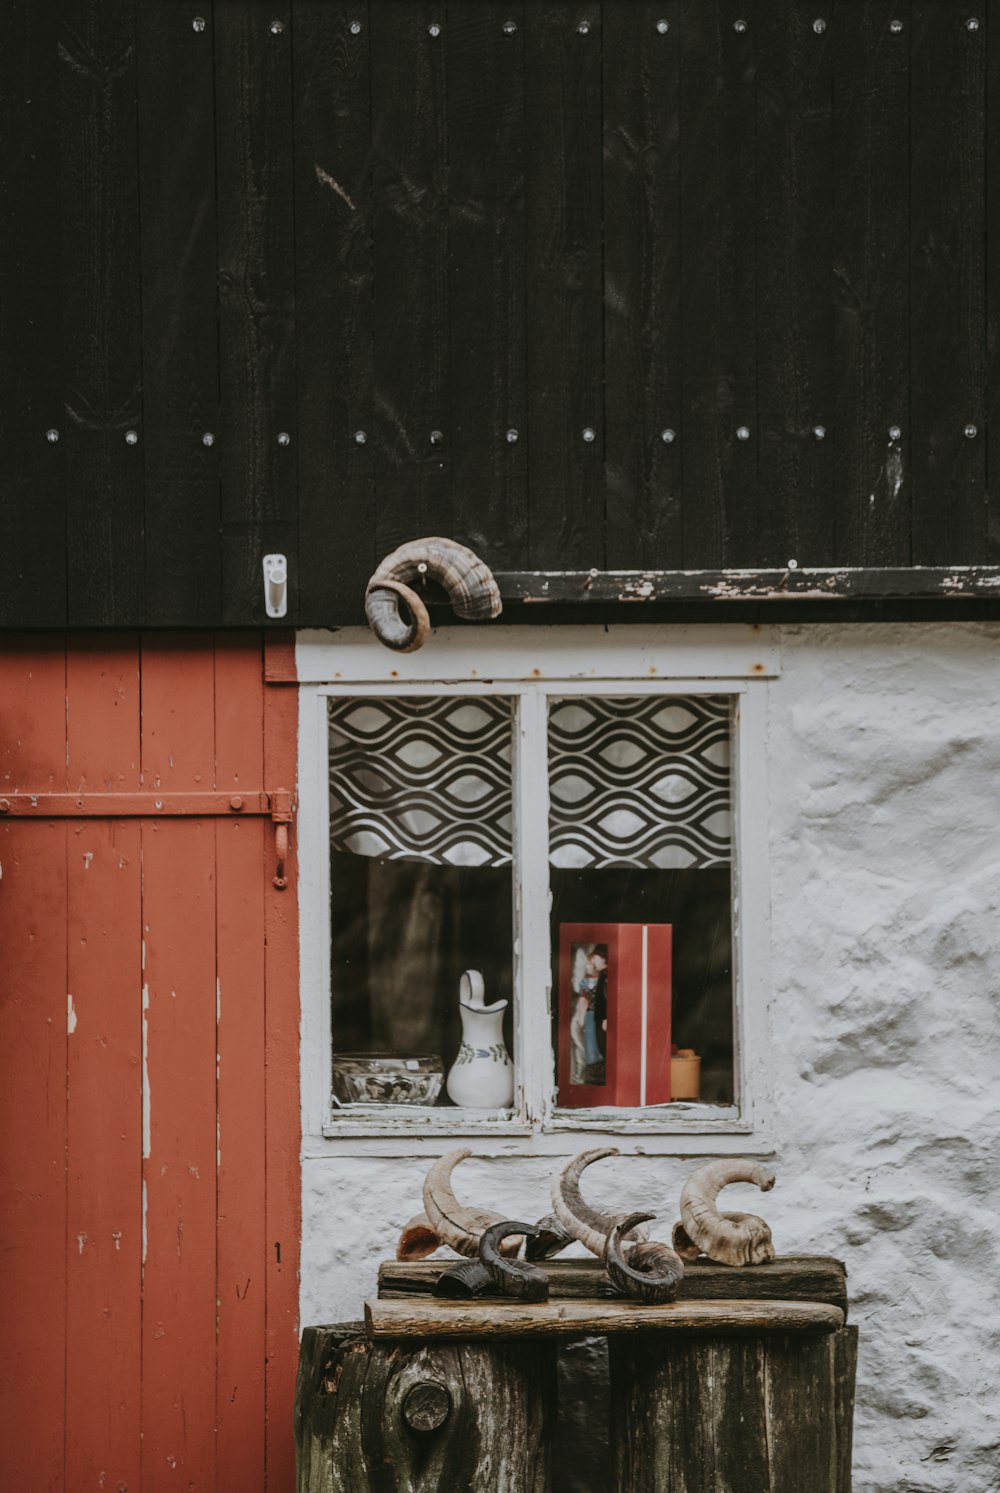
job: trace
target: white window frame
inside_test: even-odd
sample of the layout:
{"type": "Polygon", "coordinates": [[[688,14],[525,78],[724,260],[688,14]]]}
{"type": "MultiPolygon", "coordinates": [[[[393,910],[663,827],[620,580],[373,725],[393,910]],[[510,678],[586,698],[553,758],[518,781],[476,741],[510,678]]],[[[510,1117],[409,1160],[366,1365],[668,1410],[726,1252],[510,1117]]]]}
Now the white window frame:
{"type": "Polygon", "coordinates": [[[295,660],[300,687],[298,834],[304,1156],[326,1156],[358,1150],[394,1156],[440,1150],[440,1137],[471,1137],[479,1154],[565,1153],[568,1141],[631,1139],[636,1150],[664,1154],[760,1153],[771,1150],[770,931],[766,742],[768,681],[781,674],[778,629],[723,624],[714,626],[453,628],[434,631],[424,648],[411,656],[389,653],[364,629],[300,633],[295,660]],[[453,1108],[401,1110],[383,1117],[370,1111],[331,1113],[331,1027],[329,825],[327,700],[332,696],[434,695],[519,697],[513,769],[515,857],[514,1020],[515,1103],[510,1116],[453,1108]],[[548,891],[547,697],[581,694],[734,695],[733,760],[733,955],[735,1104],[728,1107],[680,1102],[648,1109],[560,1110],[553,1103],[555,1080],[551,1035],[551,962],[548,891]]]}

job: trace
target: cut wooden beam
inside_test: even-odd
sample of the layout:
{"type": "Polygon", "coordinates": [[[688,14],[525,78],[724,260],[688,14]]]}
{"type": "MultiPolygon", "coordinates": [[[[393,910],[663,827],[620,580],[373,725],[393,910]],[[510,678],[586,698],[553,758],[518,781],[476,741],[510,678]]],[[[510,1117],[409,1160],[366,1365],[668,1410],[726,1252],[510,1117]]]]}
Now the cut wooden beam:
{"type": "Polygon", "coordinates": [[[375,1338],[422,1339],[611,1334],[645,1331],[719,1334],[811,1331],[832,1332],[844,1325],[844,1314],[838,1307],[823,1303],[754,1300],[734,1301],[683,1301],[657,1306],[642,1306],[620,1300],[552,1301],[540,1304],[487,1300],[473,1302],[377,1300],[365,1302],[365,1320],[369,1335],[375,1338]]]}

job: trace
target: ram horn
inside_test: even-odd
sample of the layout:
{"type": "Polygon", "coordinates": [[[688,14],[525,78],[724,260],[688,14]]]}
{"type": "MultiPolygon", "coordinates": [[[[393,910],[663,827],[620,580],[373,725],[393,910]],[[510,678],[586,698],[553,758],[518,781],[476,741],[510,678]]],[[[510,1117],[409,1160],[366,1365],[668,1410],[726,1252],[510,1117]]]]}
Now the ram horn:
{"type": "Polygon", "coordinates": [[[574,1237],[565,1230],[554,1214],[547,1214],[535,1224],[535,1234],[527,1238],[525,1246],[525,1258],[530,1261],[534,1261],[551,1258],[574,1242],[574,1237]]]}
{"type": "Polygon", "coordinates": [[[432,1289],[432,1293],[435,1297],[449,1299],[467,1299],[480,1297],[493,1291],[493,1278],[484,1264],[478,1260],[463,1260],[447,1266],[440,1274],[432,1289]]]}
{"type": "Polygon", "coordinates": [[[441,1245],[442,1240],[431,1225],[426,1213],[420,1213],[409,1220],[401,1232],[396,1253],[396,1261],[411,1261],[425,1259],[441,1245]]]}
{"type": "Polygon", "coordinates": [[[410,652],[422,647],[431,629],[426,604],[411,583],[420,580],[434,581],[443,588],[457,615],[467,620],[477,621],[496,617],[503,611],[500,593],[490,568],[470,549],[452,540],[439,537],[430,537],[407,542],[385,557],[368,582],[365,599],[365,611],[369,624],[379,641],[394,651],[410,652]],[[403,606],[409,614],[409,622],[401,615],[403,606]]]}
{"type": "MultiPolygon", "coordinates": [[[[496,1223],[505,1221],[502,1214],[487,1210],[467,1207],[459,1203],[452,1188],[451,1175],[455,1166],[472,1154],[469,1148],[459,1148],[438,1159],[429,1169],[423,1185],[424,1208],[431,1227],[439,1237],[440,1241],[468,1258],[477,1258],[480,1238],[485,1229],[496,1223]]],[[[510,1248],[514,1253],[517,1247],[514,1243],[510,1248]]]]}
{"type": "Polygon", "coordinates": [[[675,1300],[684,1274],[683,1261],[671,1246],[659,1241],[644,1241],[633,1244],[626,1257],[622,1247],[622,1235],[655,1217],[649,1213],[635,1212],[616,1222],[607,1236],[604,1259],[607,1275],[621,1293],[650,1306],[675,1300]]]}
{"type": "Polygon", "coordinates": [[[529,1238],[536,1235],[538,1231],[532,1224],[507,1220],[490,1226],[483,1232],[479,1246],[480,1260],[503,1295],[529,1302],[548,1300],[549,1286],[547,1276],[538,1266],[525,1260],[505,1259],[499,1249],[502,1240],[515,1236],[529,1238]]]}
{"type": "Polygon", "coordinates": [[[682,1191],[680,1203],[681,1221],[673,1230],[674,1247],[687,1258],[694,1258],[699,1251],[715,1262],[733,1266],[750,1265],[771,1262],[775,1257],[770,1228],[764,1220],[752,1214],[720,1212],[715,1205],[718,1194],[725,1186],[740,1182],[755,1184],[766,1193],[775,1185],[775,1175],[769,1168],[747,1161],[721,1160],[704,1165],[689,1178],[682,1191]]]}
{"type": "MultiPolygon", "coordinates": [[[[616,1147],[604,1147],[586,1151],[570,1159],[553,1180],[552,1187],[553,1211],[562,1227],[596,1256],[603,1259],[607,1235],[621,1215],[592,1206],[583,1199],[580,1189],[580,1177],[585,1168],[598,1160],[620,1155],[616,1147]]],[[[645,1238],[645,1231],[633,1233],[633,1238],[645,1238]]]]}

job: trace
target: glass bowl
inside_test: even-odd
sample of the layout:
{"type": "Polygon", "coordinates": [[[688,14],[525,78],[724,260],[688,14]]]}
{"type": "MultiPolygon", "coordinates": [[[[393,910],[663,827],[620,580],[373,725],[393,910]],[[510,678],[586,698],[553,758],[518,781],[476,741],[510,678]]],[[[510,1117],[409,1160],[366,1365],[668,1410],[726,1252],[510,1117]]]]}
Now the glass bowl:
{"type": "Polygon", "coordinates": [[[416,1105],[433,1105],[437,1101],[443,1082],[444,1071],[442,1059],[436,1055],[404,1055],[365,1053],[333,1054],[333,1095],[340,1104],[416,1105]]]}

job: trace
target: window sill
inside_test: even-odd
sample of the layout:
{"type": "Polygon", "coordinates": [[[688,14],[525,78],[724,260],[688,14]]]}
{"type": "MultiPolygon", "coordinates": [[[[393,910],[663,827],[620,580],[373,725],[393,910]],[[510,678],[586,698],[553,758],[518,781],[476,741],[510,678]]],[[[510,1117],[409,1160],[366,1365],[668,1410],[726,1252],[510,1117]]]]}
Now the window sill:
{"type": "Polygon", "coordinates": [[[404,1135],[408,1137],[435,1136],[489,1135],[522,1136],[532,1134],[532,1125],[507,1111],[488,1111],[403,1105],[392,1107],[385,1105],[352,1105],[336,1110],[324,1123],[322,1132],[325,1138],[334,1139],[345,1136],[363,1136],[384,1137],[404,1135]]]}
{"type": "MultiPolygon", "coordinates": [[[[500,1142],[528,1138],[544,1150],[566,1147],[566,1136],[600,1135],[655,1139],[660,1135],[674,1149],[679,1138],[684,1138],[684,1150],[714,1150],[709,1139],[754,1135],[754,1125],[733,1105],[697,1105],[691,1102],[656,1106],[648,1111],[596,1109],[557,1109],[535,1125],[507,1111],[488,1111],[416,1105],[349,1105],[335,1111],[322,1123],[321,1142],[391,1139],[417,1145],[425,1139],[474,1137],[481,1145],[495,1138],[500,1142]]],[[[751,1148],[767,1147],[767,1142],[758,1135],[751,1148]]]]}

